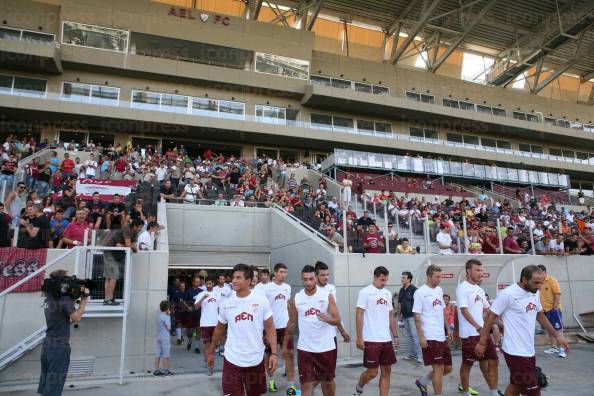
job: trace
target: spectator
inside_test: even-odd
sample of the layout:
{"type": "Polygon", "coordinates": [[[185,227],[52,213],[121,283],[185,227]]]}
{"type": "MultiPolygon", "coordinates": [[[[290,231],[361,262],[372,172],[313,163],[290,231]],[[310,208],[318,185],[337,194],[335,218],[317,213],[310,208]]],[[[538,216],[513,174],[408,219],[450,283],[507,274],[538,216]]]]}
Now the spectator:
{"type": "Polygon", "coordinates": [[[365,228],[371,225],[375,225],[375,220],[369,217],[369,211],[366,210],[361,218],[358,219],[357,223],[358,225],[362,225],[365,228]]]}
{"type": "Polygon", "coordinates": [[[196,182],[196,178],[191,178],[188,184],[184,188],[180,197],[184,199],[184,202],[189,203],[196,203],[196,199],[203,199],[200,189],[200,187],[196,182]]]}
{"type": "Polygon", "coordinates": [[[340,252],[344,252],[344,240],[342,236],[340,234],[336,233],[334,226],[331,225],[326,227],[326,235],[329,240],[337,244],[339,248],[340,252]]]}
{"type": "Polygon", "coordinates": [[[117,193],[113,195],[113,201],[108,205],[107,209],[106,220],[106,224],[107,228],[113,230],[120,229],[125,222],[127,213],[125,205],[121,201],[121,196],[117,193]]]}
{"type": "Polygon", "coordinates": [[[397,245],[396,249],[397,253],[402,254],[417,254],[417,250],[414,247],[410,246],[409,240],[406,238],[401,239],[401,244],[397,245]]]}
{"type": "Polygon", "coordinates": [[[29,189],[31,189],[35,188],[37,180],[39,176],[39,158],[34,158],[31,163],[29,163],[26,167],[26,184],[29,189]]]}
{"type": "Polygon", "coordinates": [[[439,253],[443,255],[452,254],[456,248],[456,244],[452,242],[452,239],[450,233],[450,227],[446,224],[440,224],[440,232],[437,234],[436,239],[439,249],[439,253]]]}
{"type": "Polygon", "coordinates": [[[155,250],[155,242],[157,233],[159,230],[159,224],[156,222],[152,222],[147,225],[147,229],[143,231],[138,235],[137,248],[138,251],[150,251],[155,250]]]}
{"type": "Polygon", "coordinates": [[[153,372],[153,376],[169,376],[173,374],[170,371],[170,361],[171,340],[170,336],[171,328],[171,316],[170,303],[167,301],[161,301],[160,306],[160,311],[157,315],[156,324],[156,345],[155,368],[153,372]],[[163,371],[160,370],[160,364],[162,358],[163,371]]]}
{"type": "Polygon", "coordinates": [[[43,213],[43,208],[39,205],[33,205],[26,208],[25,214],[26,214],[24,218],[19,219],[20,226],[17,246],[20,247],[30,249],[35,249],[48,248],[50,236],[50,227],[48,218],[43,213]]]}
{"type": "Polygon", "coordinates": [[[395,298],[397,297],[398,305],[398,319],[400,326],[404,326],[405,334],[406,338],[408,338],[411,345],[411,351],[409,355],[404,357],[405,360],[415,359],[419,363],[423,362],[421,354],[421,350],[413,312],[412,311],[414,303],[414,295],[417,289],[412,283],[413,276],[410,271],[403,272],[401,277],[402,287],[395,298]]]}
{"type": "Polygon", "coordinates": [[[21,211],[25,208],[27,200],[27,193],[25,183],[19,182],[17,185],[17,191],[11,191],[8,195],[5,202],[7,214],[11,216],[12,220],[12,226],[15,227],[19,224],[19,220],[21,215],[21,211]]]}
{"type": "Polygon", "coordinates": [[[91,179],[96,177],[97,170],[98,166],[97,162],[95,161],[95,157],[93,153],[90,153],[89,158],[89,159],[84,162],[84,173],[86,178],[91,179]]]}
{"type": "Polygon", "coordinates": [[[166,202],[171,202],[171,200],[175,199],[175,189],[171,180],[166,180],[164,184],[160,187],[160,198],[166,202]]]}
{"type": "Polygon", "coordinates": [[[67,248],[70,249],[76,246],[83,246],[85,239],[85,232],[87,236],[87,245],[91,240],[91,234],[92,226],[86,221],[87,217],[85,210],[81,209],[76,210],[75,220],[67,225],[63,233],[62,241],[61,242],[66,245],[67,248]]]}
{"type": "Polygon", "coordinates": [[[11,216],[5,213],[5,208],[4,204],[0,202],[0,247],[9,247],[11,244],[10,226],[12,221],[11,216]]]}
{"type": "Polygon", "coordinates": [[[69,220],[65,219],[63,215],[63,211],[60,207],[56,212],[54,217],[50,221],[50,239],[52,242],[52,247],[60,248],[62,246],[60,243],[62,237],[65,229],[70,224],[69,220]]]}
{"type": "Polygon", "coordinates": [[[564,237],[560,232],[555,239],[550,240],[548,247],[548,250],[549,254],[554,255],[562,256],[567,255],[566,250],[565,252],[564,237]]]}
{"type": "Polygon", "coordinates": [[[365,252],[370,253],[381,253],[381,250],[384,246],[383,238],[377,233],[376,228],[374,224],[370,224],[368,228],[368,232],[364,235],[363,240],[363,245],[365,252]]]}
{"type": "Polygon", "coordinates": [[[514,231],[513,227],[507,227],[507,235],[503,241],[503,248],[505,254],[523,254],[524,252],[520,247],[518,243],[514,237],[514,231]]]}
{"type": "Polygon", "coordinates": [[[64,160],[61,163],[61,167],[62,177],[65,179],[71,178],[69,177],[72,176],[73,172],[75,169],[75,163],[69,158],[69,154],[65,152],[64,156],[64,160]]]}
{"type": "MultiPolygon", "coordinates": [[[[561,289],[557,279],[549,275],[544,265],[537,265],[545,273],[545,278],[540,289],[540,300],[545,315],[559,336],[563,336],[563,325],[561,307],[561,289]]],[[[551,347],[544,350],[544,354],[557,354],[561,358],[566,358],[566,351],[556,342],[556,338],[550,337],[551,347]]]]}
{"type": "Polygon", "coordinates": [[[5,181],[8,189],[13,188],[14,180],[14,176],[16,171],[18,167],[18,164],[15,158],[14,154],[10,153],[7,159],[3,160],[1,165],[0,172],[0,190],[5,181]]]}

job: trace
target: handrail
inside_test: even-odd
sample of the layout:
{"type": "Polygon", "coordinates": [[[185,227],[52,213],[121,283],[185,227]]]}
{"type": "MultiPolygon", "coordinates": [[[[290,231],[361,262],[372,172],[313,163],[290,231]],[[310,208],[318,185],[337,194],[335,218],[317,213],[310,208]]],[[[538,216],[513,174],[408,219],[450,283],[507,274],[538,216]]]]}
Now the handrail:
{"type": "Polygon", "coordinates": [[[52,150],[51,149],[50,147],[46,147],[42,149],[37,151],[26,157],[19,160],[18,164],[18,168],[20,168],[30,162],[35,158],[39,158],[44,154],[52,150]]]}
{"type": "Polygon", "coordinates": [[[287,211],[283,208],[275,204],[271,204],[271,208],[275,208],[279,210],[279,211],[298,223],[312,233],[317,237],[323,241],[328,245],[334,247],[334,251],[339,252],[339,246],[334,242],[330,240],[324,235],[297,217],[287,211]]]}
{"type": "Polygon", "coordinates": [[[486,195],[492,195],[499,198],[503,200],[507,200],[516,207],[521,207],[521,203],[514,198],[489,190],[483,189],[473,186],[465,186],[455,183],[448,183],[451,185],[458,188],[462,188],[468,191],[474,192],[476,194],[483,194],[483,190],[486,195]]]}

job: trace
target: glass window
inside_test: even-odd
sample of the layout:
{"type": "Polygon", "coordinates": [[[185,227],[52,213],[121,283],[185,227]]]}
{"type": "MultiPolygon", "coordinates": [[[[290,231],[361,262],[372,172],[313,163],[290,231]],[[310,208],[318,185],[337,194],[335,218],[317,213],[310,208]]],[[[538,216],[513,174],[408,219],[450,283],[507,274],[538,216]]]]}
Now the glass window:
{"type": "Polygon", "coordinates": [[[389,88],[387,87],[375,85],[373,85],[372,89],[372,93],[378,95],[385,96],[389,96],[389,88]]]}
{"type": "Polygon", "coordinates": [[[467,135],[463,135],[464,140],[464,144],[477,145],[478,147],[479,143],[479,138],[475,136],[467,135]]]}
{"type": "Polygon", "coordinates": [[[423,139],[424,137],[424,132],[422,128],[412,127],[411,128],[410,126],[409,131],[411,137],[417,137],[423,139]]]}
{"type": "Polygon", "coordinates": [[[473,103],[461,101],[459,102],[461,110],[462,109],[465,110],[475,111],[475,104],[473,103]]]}
{"type": "Polygon", "coordinates": [[[435,102],[435,98],[433,95],[421,94],[421,102],[426,103],[434,104],[435,102]]]}
{"type": "Polygon", "coordinates": [[[483,146],[492,147],[496,147],[496,141],[495,139],[487,138],[481,138],[481,145],[483,146]]]}
{"type": "Polygon", "coordinates": [[[511,150],[511,144],[509,141],[497,140],[497,148],[511,150]]]}
{"type": "Polygon", "coordinates": [[[481,113],[492,114],[492,109],[490,106],[480,105],[477,104],[477,111],[481,113]]]}
{"type": "Polygon", "coordinates": [[[304,60],[296,59],[282,56],[260,53],[256,52],[256,57],[255,70],[258,72],[273,74],[282,76],[307,80],[309,77],[309,62],[304,60]]]}
{"type": "Polygon", "coordinates": [[[447,141],[459,143],[463,143],[463,137],[461,134],[451,133],[447,133],[446,136],[447,141]]]}
{"type": "Polygon", "coordinates": [[[572,122],[574,121],[570,122],[570,127],[573,129],[583,129],[583,124],[579,122],[572,122]]]}
{"type": "Polygon", "coordinates": [[[132,98],[131,107],[143,109],[154,110],[159,110],[160,106],[160,98],[162,96],[158,93],[145,91],[138,91],[132,90],[132,98]]]}
{"type": "Polygon", "coordinates": [[[6,27],[0,27],[0,38],[5,39],[13,39],[17,40],[20,39],[21,32],[19,29],[15,29],[6,27]]]}
{"type": "Polygon", "coordinates": [[[561,149],[557,148],[549,148],[549,154],[553,156],[557,156],[560,157],[562,156],[562,152],[561,149]]]}
{"type": "Polygon", "coordinates": [[[563,149],[562,151],[563,157],[568,158],[575,158],[575,152],[573,150],[569,150],[563,149]]]}
{"type": "Polygon", "coordinates": [[[310,82],[315,85],[331,86],[331,79],[328,77],[323,76],[319,76],[311,75],[310,78],[310,82]]]}
{"type": "Polygon", "coordinates": [[[5,75],[0,75],[0,93],[3,93],[10,94],[12,90],[13,78],[13,76],[5,75]]]}
{"type": "Polygon", "coordinates": [[[22,39],[25,40],[40,42],[45,43],[50,43],[54,41],[54,35],[48,33],[31,31],[23,30],[22,33],[22,39]]]}
{"type": "Polygon", "coordinates": [[[531,145],[531,151],[532,153],[543,154],[544,152],[542,146],[538,145],[531,145]]]}
{"type": "Polygon", "coordinates": [[[357,123],[357,128],[360,134],[367,135],[373,135],[374,129],[374,123],[373,121],[365,120],[359,120],[358,118],[357,123]]]}
{"type": "Polygon", "coordinates": [[[594,132],[594,125],[585,124],[584,126],[584,130],[590,132],[594,132]]]}
{"type": "Polygon", "coordinates": [[[350,89],[352,88],[352,84],[351,81],[347,80],[332,78],[331,85],[332,83],[332,87],[344,89],[350,89]]]}
{"type": "Polygon", "coordinates": [[[507,115],[507,113],[505,109],[501,108],[493,107],[492,109],[493,111],[493,115],[498,116],[506,117],[507,115]]]}
{"type": "Polygon", "coordinates": [[[369,84],[355,82],[355,90],[359,92],[369,93],[373,93],[372,90],[372,86],[369,84]]]}
{"type": "Polygon", "coordinates": [[[188,109],[188,103],[189,99],[187,96],[168,94],[162,94],[161,103],[161,111],[173,112],[178,113],[187,113],[188,109]]]}
{"type": "Polygon", "coordinates": [[[221,116],[225,118],[238,119],[245,119],[245,103],[231,101],[219,100],[219,112],[221,116]]]}
{"type": "Polygon", "coordinates": [[[218,109],[218,104],[217,100],[204,98],[198,98],[194,97],[192,100],[192,114],[196,115],[211,116],[216,116],[218,109]]]}
{"type": "Polygon", "coordinates": [[[279,124],[286,124],[286,113],[285,108],[276,107],[272,106],[256,105],[256,116],[260,122],[265,122],[279,124]]]}
{"type": "Polygon", "coordinates": [[[420,101],[420,96],[419,94],[414,92],[406,91],[406,99],[411,100],[420,101]]]}
{"type": "Polygon", "coordinates": [[[568,128],[572,127],[571,126],[570,122],[566,120],[558,119],[557,121],[557,125],[561,127],[568,128]]]}
{"type": "Polygon", "coordinates": [[[90,102],[93,103],[107,105],[117,105],[119,97],[119,88],[115,87],[103,86],[93,85],[91,89],[91,93],[90,102]]]}
{"type": "Polygon", "coordinates": [[[444,98],[443,100],[443,104],[445,107],[456,108],[460,108],[459,102],[456,100],[448,99],[444,98]]]}
{"type": "Polygon", "coordinates": [[[62,97],[66,100],[76,101],[83,102],[88,102],[90,97],[91,87],[89,84],[70,82],[64,82],[63,85],[62,97]]]}
{"type": "Polygon", "coordinates": [[[333,124],[334,128],[333,128],[335,131],[354,132],[354,120],[351,118],[344,117],[338,116],[333,116],[333,124]]]}
{"type": "Polygon", "coordinates": [[[523,152],[531,152],[531,149],[530,144],[519,143],[519,150],[523,152]]]}
{"type": "Polygon", "coordinates": [[[589,158],[589,154],[584,152],[575,152],[576,158],[580,159],[581,160],[588,160],[589,158]]]}
{"type": "Polygon", "coordinates": [[[109,28],[79,23],[64,21],[62,32],[62,43],[66,44],[82,46],[109,50],[122,52],[126,52],[128,47],[129,35],[128,31],[109,28]]]}
{"type": "Polygon", "coordinates": [[[544,122],[547,126],[548,125],[556,126],[557,124],[557,120],[553,118],[547,117],[544,118],[544,122]]]}
{"type": "Polygon", "coordinates": [[[14,76],[14,83],[13,94],[25,96],[33,96],[38,97],[45,96],[46,92],[46,88],[47,80],[33,78],[14,76]]]}
{"type": "Polygon", "coordinates": [[[438,130],[428,129],[424,129],[424,134],[426,139],[430,139],[437,140],[439,139],[439,135],[438,130]]]}
{"type": "Polygon", "coordinates": [[[390,123],[380,122],[375,122],[375,127],[376,135],[381,136],[387,137],[391,137],[392,135],[392,130],[391,125],[390,123]]]}
{"type": "Polygon", "coordinates": [[[540,122],[539,116],[536,114],[526,113],[526,119],[531,122],[540,122]]]}
{"type": "Polygon", "coordinates": [[[527,119],[526,114],[526,113],[514,111],[512,114],[512,115],[514,119],[525,120],[527,119]]]}
{"type": "Polygon", "coordinates": [[[310,118],[311,126],[315,128],[323,129],[328,130],[332,130],[332,116],[323,114],[310,113],[310,118]]]}

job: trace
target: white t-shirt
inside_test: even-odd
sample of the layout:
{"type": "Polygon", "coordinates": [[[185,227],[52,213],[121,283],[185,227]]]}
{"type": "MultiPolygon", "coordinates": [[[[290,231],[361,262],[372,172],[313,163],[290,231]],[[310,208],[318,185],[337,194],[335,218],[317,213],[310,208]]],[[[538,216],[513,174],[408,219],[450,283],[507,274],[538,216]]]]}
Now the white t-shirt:
{"type": "Polygon", "coordinates": [[[225,344],[225,359],[236,366],[243,367],[253,367],[258,365],[263,361],[265,346],[263,340],[264,322],[273,316],[268,300],[255,293],[251,292],[248,296],[242,298],[234,296],[222,302],[219,307],[219,314],[218,321],[223,324],[227,324],[227,340],[225,344]]]}
{"type": "MultiPolygon", "coordinates": [[[[328,283],[324,286],[320,286],[319,284],[316,285],[318,289],[323,290],[333,295],[336,304],[338,307],[337,298],[337,294],[336,287],[332,284],[328,283]]],[[[338,334],[338,327],[334,327],[335,335],[336,337],[338,334]]]]}
{"type": "Polygon", "coordinates": [[[148,231],[145,230],[138,235],[137,242],[137,250],[150,251],[154,250],[154,242],[155,240],[148,231]]]}
{"type": "Polygon", "coordinates": [[[443,291],[441,287],[431,288],[425,284],[415,291],[414,296],[413,313],[417,313],[421,314],[421,322],[424,335],[426,340],[445,341],[445,330],[444,313],[445,303],[443,299],[443,291]]]}
{"type": "Polygon", "coordinates": [[[505,352],[513,356],[531,357],[535,355],[534,344],[534,336],[537,313],[542,311],[540,299],[540,291],[534,294],[523,289],[516,284],[513,284],[501,291],[491,306],[491,311],[502,318],[505,330],[502,347],[505,352]]]}
{"type": "Polygon", "coordinates": [[[218,295],[218,297],[219,303],[225,300],[230,297],[233,290],[232,287],[227,284],[223,285],[225,286],[214,286],[213,289],[214,293],[218,295]]]}
{"type": "Polygon", "coordinates": [[[297,349],[304,351],[316,353],[327,352],[336,348],[334,341],[335,333],[334,327],[318,319],[318,314],[327,314],[329,301],[329,293],[316,287],[316,293],[311,296],[307,295],[304,289],[297,293],[294,300],[298,318],[299,334],[297,349]]]}
{"type": "Polygon", "coordinates": [[[466,320],[462,314],[461,308],[467,308],[474,321],[482,327],[484,323],[483,314],[484,309],[490,308],[490,305],[486,298],[484,290],[478,285],[474,285],[464,280],[456,289],[456,301],[458,308],[459,336],[461,338],[467,338],[473,336],[479,336],[479,334],[475,328],[466,320]]]}
{"type": "Polygon", "coordinates": [[[185,192],[184,200],[187,202],[195,202],[197,195],[198,197],[198,192],[200,191],[200,187],[196,183],[193,187],[191,184],[187,184],[184,188],[185,192]]]}
{"type": "Polygon", "coordinates": [[[556,252],[563,252],[565,251],[564,246],[564,242],[558,243],[556,239],[551,239],[553,240],[550,240],[548,248],[556,252]]]}
{"type": "Polygon", "coordinates": [[[378,289],[372,284],[359,291],[356,307],[364,310],[363,323],[363,340],[367,342],[391,342],[390,321],[390,316],[393,309],[392,304],[392,297],[390,292],[387,288],[378,289]]]}
{"type": "Polygon", "coordinates": [[[85,170],[85,175],[88,176],[95,176],[96,174],[97,162],[89,159],[84,162],[85,170]]]}
{"type": "Polygon", "coordinates": [[[155,173],[158,181],[163,181],[165,178],[167,174],[167,167],[160,167],[156,169],[155,173]]]}
{"type": "Polygon", "coordinates": [[[217,325],[218,319],[219,297],[214,290],[212,291],[203,291],[194,297],[194,305],[198,302],[207,294],[208,296],[202,301],[201,306],[200,327],[213,327],[217,325]]]}
{"type": "Polygon", "coordinates": [[[265,284],[263,283],[257,283],[255,287],[254,286],[254,290],[256,290],[259,292],[263,292],[261,293],[266,294],[266,290],[268,286],[269,286],[271,282],[269,282],[265,284]]]}
{"type": "Polygon", "coordinates": [[[452,242],[452,239],[449,233],[445,233],[440,231],[437,235],[436,237],[436,241],[441,244],[444,245],[448,245],[448,247],[444,249],[440,247],[439,249],[439,253],[442,254],[452,254],[452,251],[450,247],[452,242]]]}
{"type": "Polygon", "coordinates": [[[272,281],[265,290],[267,299],[269,300],[273,314],[273,318],[276,330],[286,328],[289,319],[287,305],[288,302],[291,297],[291,285],[284,283],[278,285],[272,281]]]}

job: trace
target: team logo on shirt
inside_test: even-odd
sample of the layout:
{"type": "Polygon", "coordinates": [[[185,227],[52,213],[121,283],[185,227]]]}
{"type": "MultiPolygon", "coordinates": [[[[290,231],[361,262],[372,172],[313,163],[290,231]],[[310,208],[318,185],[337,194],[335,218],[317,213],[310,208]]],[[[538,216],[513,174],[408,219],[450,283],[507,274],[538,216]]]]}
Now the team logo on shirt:
{"type": "Polygon", "coordinates": [[[475,299],[474,300],[475,304],[476,303],[480,301],[483,301],[482,297],[480,295],[476,295],[475,299]]]}
{"type": "Polygon", "coordinates": [[[274,300],[276,301],[277,300],[286,300],[286,299],[285,295],[281,294],[278,294],[275,298],[274,300]]]}
{"type": "Polygon", "coordinates": [[[536,305],[533,303],[529,303],[526,307],[526,312],[532,311],[532,310],[536,311],[537,309],[536,305]]]}
{"type": "Polygon", "coordinates": [[[240,321],[248,320],[253,322],[253,315],[246,312],[243,312],[235,316],[235,323],[239,322],[240,321]]]}
{"type": "Polygon", "coordinates": [[[321,311],[312,307],[306,311],[305,312],[305,317],[312,316],[316,316],[320,314],[321,312],[321,311]]]}
{"type": "Polygon", "coordinates": [[[386,305],[386,306],[388,305],[388,301],[387,300],[383,298],[379,298],[376,302],[376,305],[386,305]]]}
{"type": "Polygon", "coordinates": [[[209,299],[208,297],[207,303],[209,303],[216,302],[216,298],[212,297],[210,297],[209,299]]]}
{"type": "Polygon", "coordinates": [[[434,300],[432,305],[433,305],[434,308],[436,305],[440,305],[441,307],[442,303],[441,300],[438,298],[434,300]]]}
{"type": "Polygon", "coordinates": [[[259,304],[252,304],[252,309],[254,314],[256,314],[259,310],[259,304]]]}

